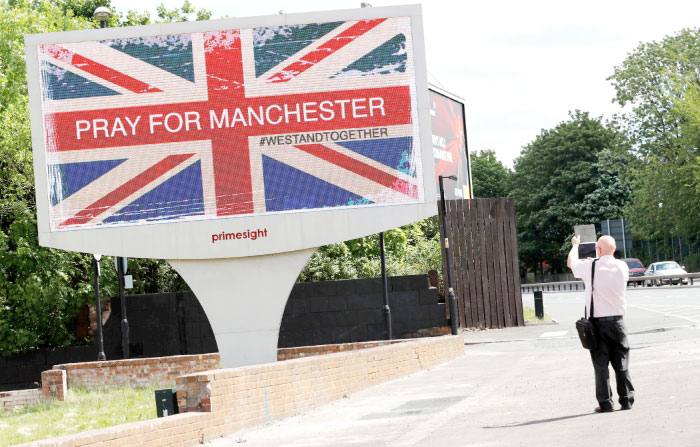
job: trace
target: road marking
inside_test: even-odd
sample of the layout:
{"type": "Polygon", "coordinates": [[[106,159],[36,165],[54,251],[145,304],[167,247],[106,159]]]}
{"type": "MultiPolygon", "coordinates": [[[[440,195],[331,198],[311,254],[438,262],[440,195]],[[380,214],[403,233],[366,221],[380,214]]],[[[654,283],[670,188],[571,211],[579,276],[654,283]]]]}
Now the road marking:
{"type": "Polygon", "coordinates": [[[694,316],[700,310],[700,306],[684,305],[630,305],[629,307],[647,311],[665,315],[666,316],[671,316],[686,320],[693,323],[700,323],[700,318],[694,316]]]}
{"type": "Polygon", "coordinates": [[[539,338],[551,338],[567,336],[568,331],[553,331],[551,332],[546,332],[541,334],[539,338]]]}

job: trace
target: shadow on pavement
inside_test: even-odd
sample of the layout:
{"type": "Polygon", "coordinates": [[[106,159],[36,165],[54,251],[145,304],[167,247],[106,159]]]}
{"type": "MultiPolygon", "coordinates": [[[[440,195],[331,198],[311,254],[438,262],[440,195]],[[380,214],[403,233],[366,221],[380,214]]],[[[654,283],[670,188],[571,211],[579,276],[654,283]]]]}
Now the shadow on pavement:
{"type": "Polygon", "coordinates": [[[540,424],[576,418],[597,414],[592,412],[588,413],[566,416],[530,421],[519,423],[514,423],[502,425],[490,426],[483,426],[482,428],[490,429],[497,428],[509,428],[540,424]]]}

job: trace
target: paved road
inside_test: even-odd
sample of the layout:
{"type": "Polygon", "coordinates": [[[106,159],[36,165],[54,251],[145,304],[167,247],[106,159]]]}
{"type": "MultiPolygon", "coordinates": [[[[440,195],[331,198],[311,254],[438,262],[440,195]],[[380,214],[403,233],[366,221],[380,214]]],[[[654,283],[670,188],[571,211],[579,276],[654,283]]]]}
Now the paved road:
{"type": "Polygon", "coordinates": [[[700,287],[631,290],[629,294],[630,311],[627,320],[632,348],[630,371],[637,391],[637,402],[633,410],[602,414],[591,413],[595,405],[592,368],[588,354],[574,337],[573,324],[581,312],[581,293],[545,293],[545,310],[561,324],[465,333],[466,355],[443,365],[354,394],[347,398],[281,421],[241,432],[211,443],[210,447],[237,446],[313,447],[318,446],[548,446],[693,446],[700,445],[700,373],[700,331],[695,325],[700,305],[700,287]]]}

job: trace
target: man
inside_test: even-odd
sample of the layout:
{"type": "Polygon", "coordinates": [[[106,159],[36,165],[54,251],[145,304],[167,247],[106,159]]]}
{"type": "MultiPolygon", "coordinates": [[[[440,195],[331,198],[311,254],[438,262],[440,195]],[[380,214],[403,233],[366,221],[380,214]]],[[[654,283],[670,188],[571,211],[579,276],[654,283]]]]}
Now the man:
{"type": "Polygon", "coordinates": [[[599,258],[595,263],[595,274],[591,283],[593,259],[579,260],[578,255],[578,247],[580,243],[580,236],[574,236],[572,240],[572,248],[568,256],[567,266],[572,270],[574,276],[584,281],[586,296],[586,314],[591,318],[598,341],[597,349],[590,351],[595,373],[596,395],[599,405],[594,412],[614,412],[608,365],[612,364],[616,378],[617,392],[621,409],[630,410],[634,402],[634,391],[628,370],[629,356],[629,345],[624,318],[626,307],[625,293],[629,274],[627,263],[615,259],[613,255],[616,249],[615,239],[609,236],[602,236],[598,241],[596,249],[599,258]],[[591,291],[593,289],[594,315],[590,315],[591,291]]]}

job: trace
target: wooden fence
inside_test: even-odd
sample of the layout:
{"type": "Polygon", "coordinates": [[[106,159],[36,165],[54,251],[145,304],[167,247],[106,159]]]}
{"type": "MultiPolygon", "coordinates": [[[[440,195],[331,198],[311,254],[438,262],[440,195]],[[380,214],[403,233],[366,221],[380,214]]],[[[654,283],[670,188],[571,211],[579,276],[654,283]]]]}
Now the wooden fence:
{"type": "MultiPolygon", "coordinates": [[[[455,200],[446,201],[447,217],[447,228],[452,271],[452,285],[457,301],[459,320],[459,326],[466,328],[500,328],[524,325],[517,242],[514,198],[490,198],[489,199],[455,200]]],[[[444,278],[446,282],[446,269],[443,265],[444,278]]],[[[443,260],[444,258],[444,233],[443,235],[443,260]]],[[[441,204],[438,211],[442,213],[441,204]]]]}

